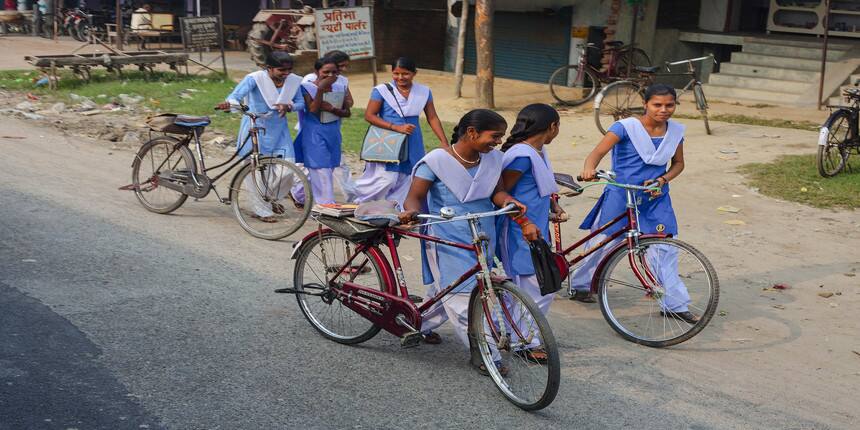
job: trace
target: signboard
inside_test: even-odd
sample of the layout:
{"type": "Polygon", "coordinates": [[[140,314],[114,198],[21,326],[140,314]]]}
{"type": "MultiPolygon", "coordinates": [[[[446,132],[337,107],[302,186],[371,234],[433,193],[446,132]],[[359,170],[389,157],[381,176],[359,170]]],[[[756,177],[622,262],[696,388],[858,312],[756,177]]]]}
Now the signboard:
{"type": "Polygon", "coordinates": [[[372,34],[372,19],[369,7],[354,7],[352,8],[317,9],[314,12],[318,51],[322,54],[334,50],[339,50],[349,54],[352,60],[371,58],[375,57],[374,44],[372,34]]]}
{"type": "Polygon", "coordinates": [[[221,25],[219,16],[201,16],[203,17],[180,18],[180,22],[183,44],[186,50],[201,50],[212,47],[219,47],[221,44],[221,25]]]}

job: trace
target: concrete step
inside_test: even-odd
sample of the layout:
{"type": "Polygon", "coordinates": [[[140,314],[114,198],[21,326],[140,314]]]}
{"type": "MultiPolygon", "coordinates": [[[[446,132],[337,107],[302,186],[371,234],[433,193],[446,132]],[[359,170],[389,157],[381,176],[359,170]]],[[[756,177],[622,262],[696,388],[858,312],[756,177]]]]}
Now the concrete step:
{"type": "MultiPolygon", "coordinates": [[[[781,46],[790,46],[797,47],[823,49],[823,39],[819,38],[815,38],[803,37],[795,39],[767,38],[749,37],[744,39],[744,43],[776,45],[781,46]]],[[[837,41],[831,39],[828,43],[828,49],[847,50],[852,48],[853,44],[849,42],[837,41]]]]}
{"type": "Polygon", "coordinates": [[[702,87],[708,100],[732,100],[734,99],[755,102],[788,105],[794,104],[798,98],[798,94],[791,94],[772,91],[766,91],[728,86],[707,84],[702,87]]]}
{"type": "MultiPolygon", "coordinates": [[[[753,43],[745,43],[742,48],[742,52],[754,54],[807,59],[820,61],[822,57],[822,52],[821,48],[809,48],[793,46],[753,43]]],[[[843,57],[845,50],[838,50],[829,48],[827,54],[828,61],[834,61],[843,57]]]]}
{"type": "Polygon", "coordinates": [[[818,72],[771,67],[754,65],[740,64],[728,62],[720,64],[720,73],[725,73],[733,75],[755,77],[759,77],[767,79],[776,79],[790,81],[804,82],[806,83],[818,80],[820,73],[818,72]]]}
{"type": "Polygon", "coordinates": [[[805,82],[791,81],[734,75],[721,72],[716,74],[712,74],[709,79],[709,84],[728,87],[746,88],[755,90],[770,91],[799,95],[809,88],[810,82],[805,82]]]}
{"type": "MultiPolygon", "coordinates": [[[[745,52],[733,52],[731,55],[731,63],[763,66],[768,67],[810,71],[820,71],[822,61],[818,60],[756,54],[745,52]]],[[[836,63],[828,61],[828,66],[836,63]]]]}

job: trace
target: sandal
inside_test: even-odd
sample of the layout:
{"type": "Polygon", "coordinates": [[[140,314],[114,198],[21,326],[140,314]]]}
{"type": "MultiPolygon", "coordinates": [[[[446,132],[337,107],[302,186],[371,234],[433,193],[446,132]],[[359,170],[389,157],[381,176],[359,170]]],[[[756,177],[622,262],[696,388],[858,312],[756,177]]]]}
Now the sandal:
{"type": "Polygon", "coordinates": [[[589,290],[575,290],[575,293],[568,299],[586,303],[595,303],[596,300],[589,290]]]}
{"type": "Polygon", "coordinates": [[[431,331],[428,333],[423,335],[423,342],[427,344],[435,345],[442,344],[442,339],[441,337],[438,333],[431,331]]]}
{"type": "Polygon", "coordinates": [[[660,310],[661,315],[667,318],[679,319],[689,324],[695,324],[699,322],[700,318],[696,315],[689,311],[677,312],[669,311],[665,312],[660,310]]]}
{"type": "Polygon", "coordinates": [[[546,364],[548,360],[548,355],[546,351],[542,348],[536,348],[534,349],[529,349],[519,350],[514,352],[519,356],[524,359],[531,362],[539,364],[546,364]]]}
{"type": "MultiPolygon", "coordinates": [[[[501,361],[495,361],[495,365],[499,372],[503,377],[508,375],[509,371],[509,368],[503,365],[501,361]]],[[[474,366],[479,373],[484,376],[490,376],[489,372],[483,363],[478,366],[474,366]]]]}
{"type": "Polygon", "coordinates": [[[293,204],[294,205],[296,209],[303,209],[304,207],[304,203],[297,201],[295,197],[293,196],[292,192],[287,192],[287,196],[293,204]]]}
{"type": "Polygon", "coordinates": [[[267,223],[274,223],[278,222],[278,219],[274,216],[260,216],[255,214],[251,217],[257,219],[262,222],[267,223]]]}
{"type": "Polygon", "coordinates": [[[274,214],[280,215],[284,214],[286,210],[284,206],[276,202],[272,202],[271,204],[272,210],[274,214]]]}

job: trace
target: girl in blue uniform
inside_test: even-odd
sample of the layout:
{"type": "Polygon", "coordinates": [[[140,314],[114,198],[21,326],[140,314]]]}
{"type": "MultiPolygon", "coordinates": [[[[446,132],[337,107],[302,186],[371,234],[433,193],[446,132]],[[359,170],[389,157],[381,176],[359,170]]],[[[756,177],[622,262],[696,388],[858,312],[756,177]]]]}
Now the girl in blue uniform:
{"type": "Polygon", "coordinates": [[[364,173],[356,182],[356,202],[378,200],[393,200],[402,205],[409,190],[413,167],[425,155],[423,139],[419,123],[420,113],[424,113],[430,126],[443,148],[449,145],[434,106],[432,96],[429,87],[413,82],[417,69],[413,61],[401,56],[392,65],[393,82],[378,85],[373,89],[365,114],[365,120],[375,126],[407,134],[408,156],[406,160],[400,163],[367,162],[364,173]]]}
{"type": "MultiPolygon", "coordinates": [[[[558,191],[545,146],[549,144],[558,136],[560,121],[559,113],[547,104],[531,104],[521,110],[507,140],[502,148],[504,152],[502,178],[503,187],[514,198],[527,206],[526,221],[517,222],[509,217],[499,217],[499,251],[506,274],[511,277],[515,284],[535,301],[542,313],[547,314],[555,294],[541,295],[530,253],[528,242],[538,240],[550,241],[549,220],[565,221],[568,216],[551,196],[558,191]]],[[[538,360],[546,359],[545,350],[531,350],[532,356],[538,360]]],[[[532,346],[539,345],[539,340],[535,339],[532,346]]]]}
{"type": "Polygon", "coordinates": [[[314,202],[322,204],[334,203],[333,179],[333,169],[341,164],[341,118],[350,116],[350,110],[346,101],[351,99],[348,88],[337,83],[338,71],[336,60],[327,56],[314,63],[317,76],[315,82],[306,82],[301,85],[301,93],[304,98],[305,110],[302,116],[301,130],[295,144],[296,161],[308,168],[314,202]],[[341,106],[334,106],[323,100],[325,94],[331,92],[341,92],[345,103],[341,106]],[[334,121],[322,122],[322,112],[329,112],[338,118],[334,121]]]}
{"type": "MultiPolygon", "coordinates": [[[[442,207],[452,207],[457,215],[489,211],[513,202],[525,210],[524,206],[511,197],[502,187],[500,181],[503,154],[493,148],[499,145],[507,127],[505,120],[492,110],[479,109],[471,111],[462,117],[454,131],[451,146],[432,150],[416,164],[410,189],[401,216],[401,222],[411,222],[418,212],[438,213],[442,207]]],[[[477,263],[475,252],[427,242],[422,244],[422,262],[424,283],[429,285],[427,297],[432,297],[454,281],[477,263]]],[[[426,343],[439,343],[442,339],[432,330],[450,319],[457,336],[465,346],[470,346],[467,334],[469,296],[476,282],[472,277],[442,300],[443,304],[430,311],[421,322],[426,343]]],[[[466,221],[428,225],[428,234],[452,241],[469,243],[473,239],[468,223],[466,221]]],[[[485,252],[489,257],[495,248],[495,220],[488,217],[480,220],[481,230],[490,237],[490,246],[485,252]]]]}
{"type": "MultiPolygon", "coordinates": [[[[304,110],[304,100],[298,92],[292,99],[292,103],[285,105],[276,104],[286,78],[293,70],[293,57],[285,52],[277,51],[270,54],[266,63],[266,69],[250,73],[239,83],[225,101],[215,107],[224,110],[229,109],[231,104],[235,105],[242,101],[249,107],[250,111],[259,115],[257,122],[258,127],[265,128],[266,133],[258,135],[260,155],[276,156],[292,160],[295,157],[287,119],[285,112],[304,110]]],[[[275,213],[279,208],[263,201],[255,191],[247,193],[254,210],[255,216],[264,222],[276,222],[275,213]]],[[[249,134],[250,118],[243,115],[237,139],[237,146],[243,156],[251,151],[250,139],[245,140],[249,134]]],[[[292,182],[292,176],[274,174],[269,177],[269,188],[290,190],[292,182]]],[[[244,186],[248,190],[256,189],[251,175],[247,175],[244,186]]]]}
{"type": "MultiPolygon", "coordinates": [[[[660,189],[648,195],[644,195],[639,206],[639,227],[643,233],[663,233],[677,236],[678,227],[670,196],[668,183],[680,175],[684,168],[683,146],[685,126],[670,119],[676,109],[676,93],[673,88],[664,84],[654,84],[645,91],[645,114],[640,117],[627,118],[613,124],[602,140],[586,159],[580,176],[585,180],[594,180],[598,164],[608,152],[612,150],[612,169],[617,175],[617,182],[648,185],[658,182],[660,189]]],[[[648,255],[649,261],[659,269],[658,277],[667,291],[661,305],[665,315],[679,318],[690,323],[695,323],[699,317],[688,310],[689,296],[683,283],[672,268],[677,267],[677,256],[668,250],[658,249],[648,255]]],[[[581,229],[593,229],[608,222],[626,210],[626,195],[624,189],[608,186],[604,191],[597,203],[581,224],[581,229]]],[[[590,285],[596,266],[604,254],[598,252],[588,258],[574,274],[572,285],[576,292],[571,298],[580,300],[590,297],[590,285]]],[[[589,242],[588,248],[624,226],[619,223],[589,242]]]]}

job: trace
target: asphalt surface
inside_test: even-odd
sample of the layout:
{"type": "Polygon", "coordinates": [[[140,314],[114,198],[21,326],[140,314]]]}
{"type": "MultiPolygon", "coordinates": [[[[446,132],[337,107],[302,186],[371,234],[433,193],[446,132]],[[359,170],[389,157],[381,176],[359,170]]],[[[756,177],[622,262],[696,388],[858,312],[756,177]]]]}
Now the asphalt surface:
{"type": "MultiPolygon", "coordinates": [[[[469,369],[465,348],[455,342],[451,328],[443,328],[444,344],[401,350],[398,339],[384,332],[360,346],[343,346],[321,338],[304,319],[292,297],[272,293],[290,279],[289,241],[273,243],[250,238],[230,218],[229,210],[212,201],[189,202],[173,216],[152,215],[138,205],[131,193],[115,190],[128,181],[132,153],[114,151],[1,117],[3,129],[33,133],[25,141],[0,139],[0,256],[0,429],[170,428],[175,429],[384,428],[832,428],[834,420],[782,408],[759,393],[718,384],[729,371],[711,356],[719,350],[708,348],[723,334],[719,322],[688,343],[674,349],[656,350],[630,344],[613,334],[596,309],[557,300],[550,320],[562,351],[562,385],[556,401],[544,411],[524,413],[507,402],[488,379],[469,369]]],[[[410,278],[417,278],[417,265],[412,262],[410,278]]]]}

